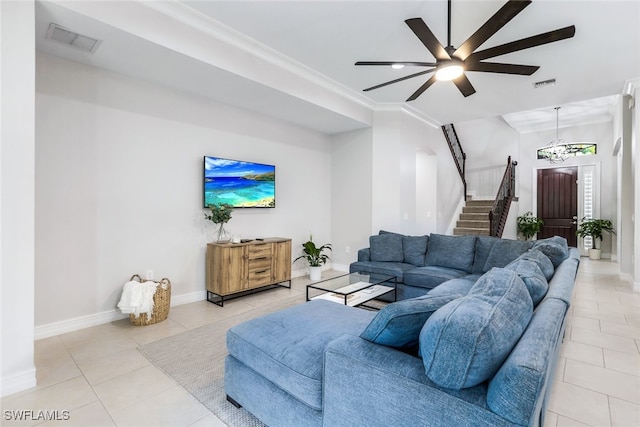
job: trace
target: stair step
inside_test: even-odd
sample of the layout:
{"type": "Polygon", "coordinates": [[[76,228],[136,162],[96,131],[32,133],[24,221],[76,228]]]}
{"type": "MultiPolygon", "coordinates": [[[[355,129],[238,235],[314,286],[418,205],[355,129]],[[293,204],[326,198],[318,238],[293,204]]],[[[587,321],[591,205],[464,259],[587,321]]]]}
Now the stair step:
{"type": "Polygon", "coordinates": [[[491,210],[490,207],[486,206],[466,206],[462,208],[462,213],[487,213],[491,210]]]}
{"type": "Polygon", "coordinates": [[[485,207],[485,206],[490,208],[493,207],[494,201],[495,200],[467,200],[466,202],[466,206],[470,207],[472,206],[477,207],[481,206],[485,207]]]}
{"type": "Polygon", "coordinates": [[[491,233],[489,229],[481,228],[482,229],[476,228],[456,228],[458,227],[454,228],[453,234],[457,236],[468,235],[478,235],[487,236],[491,233]]]}
{"type": "Polygon", "coordinates": [[[489,219],[489,214],[487,213],[461,213],[460,216],[460,220],[469,221],[488,221],[489,219]]]}
{"type": "Polygon", "coordinates": [[[490,229],[490,222],[487,220],[458,220],[456,226],[459,228],[464,228],[485,229],[490,229]]]}

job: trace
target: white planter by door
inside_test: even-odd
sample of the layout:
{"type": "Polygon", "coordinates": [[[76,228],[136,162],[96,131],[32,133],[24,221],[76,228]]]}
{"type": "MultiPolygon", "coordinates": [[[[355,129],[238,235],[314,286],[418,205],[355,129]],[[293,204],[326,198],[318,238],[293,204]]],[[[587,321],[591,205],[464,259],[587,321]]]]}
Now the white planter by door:
{"type": "Polygon", "coordinates": [[[601,259],[601,249],[589,249],[589,258],[593,260],[597,260],[601,259]]]}

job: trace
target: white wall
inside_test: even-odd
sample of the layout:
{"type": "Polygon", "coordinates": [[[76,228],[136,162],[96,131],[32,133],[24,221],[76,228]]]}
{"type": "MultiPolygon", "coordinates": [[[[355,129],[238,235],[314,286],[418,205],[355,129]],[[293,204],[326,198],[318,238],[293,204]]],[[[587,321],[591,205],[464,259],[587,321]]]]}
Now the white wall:
{"type": "MultiPolygon", "coordinates": [[[[228,226],[231,232],[245,237],[276,236],[293,238],[293,258],[298,256],[302,244],[312,231],[316,241],[330,241],[331,165],[330,137],[233,108],[208,102],[154,85],[49,56],[39,55],[37,65],[36,158],[36,324],[40,336],[50,335],[72,325],[99,322],[118,313],[114,310],[124,282],[133,274],[153,269],[157,278],[168,277],[172,282],[173,301],[184,302],[205,298],[204,265],[206,243],[213,239],[214,225],[203,219],[202,196],[202,157],[207,155],[276,164],[276,209],[236,209],[228,226]]],[[[296,264],[294,270],[306,267],[296,264]]]]}
{"type": "MultiPolygon", "coordinates": [[[[437,213],[441,200],[437,199],[440,176],[440,161],[450,169],[452,162],[442,131],[428,124],[404,110],[376,111],[372,129],[341,134],[333,136],[332,165],[332,235],[334,268],[348,269],[349,264],[357,259],[357,250],[369,246],[369,235],[377,234],[380,229],[408,234],[419,235],[437,232],[437,213]],[[435,152],[443,143],[446,150],[445,159],[441,161],[435,152]]],[[[447,208],[451,194],[441,193],[446,196],[442,204],[447,208]]],[[[443,172],[444,177],[448,177],[449,172],[443,172]]]]}
{"type": "Polygon", "coordinates": [[[34,291],[34,137],[34,80],[35,66],[34,51],[24,46],[34,46],[34,5],[32,1],[1,1],[0,9],[0,208],[0,397],[34,386],[36,382],[34,359],[34,309],[33,305],[34,291]]]}
{"type": "MultiPolygon", "coordinates": [[[[442,131],[429,125],[404,111],[379,111],[374,115],[373,144],[373,175],[372,233],[376,233],[381,229],[408,234],[428,234],[438,230],[422,228],[425,219],[417,217],[419,201],[423,196],[416,191],[420,187],[423,191],[426,185],[435,190],[441,184],[441,173],[448,177],[447,171],[441,171],[441,163],[417,163],[418,153],[433,155],[443,146],[448,150],[442,131]],[[430,173],[416,170],[418,165],[437,168],[437,172],[431,171],[432,175],[437,173],[438,179],[427,184],[417,184],[417,177],[430,173]]],[[[449,196],[445,199],[436,198],[438,206],[430,205],[433,210],[440,209],[440,201],[446,206],[452,193],[442,193],[449,196]]],[[[446,165],[454,164],[448,151],[441,161],[439,152],[438,161],[446,165]]],[[[432,192],[423,197],[434,196],[432,192]]]]}
{"type": "Polygon", "coordinates": [[[357,259],[357,250],[368,246],[368,238],[371,233],[372,209],[372,129],[357,131],[334,135],[332,145],[332,167],[331,184],[332,206],[332,220],[331,241],[333,248],[331,257],[333,268],[348,271],[349,264],[357,259]]]}
{"type": "MultiPolygon", "coordinates": [[[[467,192],[478,199],[494,199],[506,167],[509,155],[512,161],[518,160],[520,134],[512,128],[500,117],[495,117],[464,122],[455,125],[457,133],[463,148],[467,155],[466,168],[467,192]]],[[[518,167],[516,173],[520,172],[518,167]]]]}

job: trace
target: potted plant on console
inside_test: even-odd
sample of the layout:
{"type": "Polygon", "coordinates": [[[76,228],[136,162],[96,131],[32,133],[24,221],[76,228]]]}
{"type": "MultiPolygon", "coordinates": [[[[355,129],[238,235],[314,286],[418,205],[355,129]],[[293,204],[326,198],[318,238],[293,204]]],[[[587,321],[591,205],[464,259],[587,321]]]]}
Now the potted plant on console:
{"type": "Polygon", "coordinates": [[[596,248],[596,240],[602,241],[604,231],[615,234],[615,232],[611,220],[597,219],[592,219],[582,218],[575,234],[583,238],[590,236],[592,240],[592,247],[589,251],[589,258],[596,260],[601,258],[601,249],[596,248]]]}
{"type": "Polygon", "coordinates": [[[523,215],[517,217],[517,227],[518,233],[522,235],[525,241],[529,240],[537,234],[542,228],[543,222],[544,221],[534,216],[532,212],[528,211],[523,215]]]}
{"type": "Polygon", "coordinates": [[[332,250],[331,244],[325,244],[319,247],[318,248],[312,240],[312,235],[310,235],[310,240],[302,244],[304,254],[295,259],[294,263],[300,259],[306,259],[310,268],[310,279],[314,281],[320,280],[321,278],[322,265],[326,263],[330,259],[328,255],[323,253],[324,250],[332,250]]]}
{"type": "Polygon", "coordinates": [[[229,241],[230,239],[228,232],[224,229],[224,225],[231,219],[231,215],[233,210],[233,206],[229,204],[224,203],[222,204],[213,204],[208,206],[212,214],[204,214],[205,218],[211,221],[215,224],[219,224],[219,226],[215,236],[216,236],[215,241],[220,243],[229,241]]]}

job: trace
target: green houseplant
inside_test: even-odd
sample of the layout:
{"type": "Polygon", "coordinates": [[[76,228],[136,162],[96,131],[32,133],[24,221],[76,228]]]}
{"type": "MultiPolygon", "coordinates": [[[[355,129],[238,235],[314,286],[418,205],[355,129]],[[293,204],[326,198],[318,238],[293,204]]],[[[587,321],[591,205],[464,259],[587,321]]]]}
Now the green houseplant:
{"type": "Polygon", "coordinates": [[[294,263],[300,259],[305,259],[308,263],[310,267],[310,276],[311,280],[320,280],[322,265],[326,263],[330,258],[327,254],[323,253],[324,250],[332,250],[331,244],[325,244],[319,247],[315,245],[312,239],[312,235],[311,234],[308,241],[302,244],[303,248],[303,254],[295,259],[294,263]]]}
{"type": "Polygon", "coordinates": [[[216,242],[224,242],[229,240],[228,234],[226,230],[224,229],[224,225],[231,219],[233,208],[233,206],[229,204],[224,203],[222,204],[215,204],[209,205],[210,212],[212,213],[208,214],[204,213],[205,219],[209,220],[216,224],[220,224],[216,233],[216,242]]]}
{"type": "Polygon", "coordinates": [[[576,235],[583,238],[587,237],[591,237],[592,241],[592,247],[589,251],[589,257],[592,259],[600,259],[601,250],[596,247],[596,240],[602,240],[603,237],[603,233],[608,232],[615,235],[615,231],[610,220],[600,219],[590,219],[583,217],[580,222],[576,231],[576,235]]]}
{"type": "Polygon", "coordinates": [[[518,232],[522,235],[525,240],[529,240],[538,233],[541,229],[544,222],[540,219],[534,216],[532,212],[528,211],[524,215],[517,217],[517,228],[518,232]]]}

